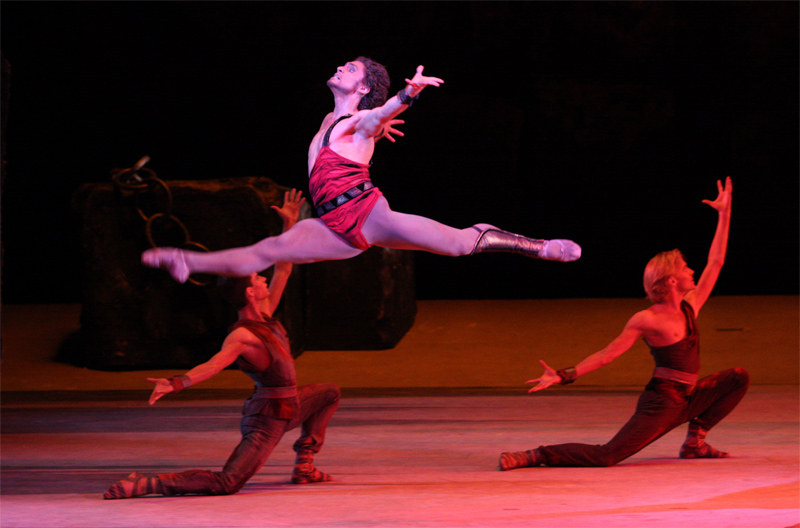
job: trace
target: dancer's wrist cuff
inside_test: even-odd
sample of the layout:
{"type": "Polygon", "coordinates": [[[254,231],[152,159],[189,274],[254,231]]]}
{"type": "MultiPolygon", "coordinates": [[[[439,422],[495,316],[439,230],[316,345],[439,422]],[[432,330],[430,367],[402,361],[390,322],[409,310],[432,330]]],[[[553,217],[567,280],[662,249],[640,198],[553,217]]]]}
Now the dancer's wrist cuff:
{"type": "Polygon", "coordinates": [[[173,393],[177,393],[192,385],[191,379],[185,375],[180,375],[167,378],[170,382],[173,389],[173,393]]]}
{"type": "Polygon", "coordinates": [[[561,378],[560,385],[566,385],[572,383],[578,378],[577,373],[575,367],[571,367],[559,370],[556,372],[561,378]]]}
{"type": "Polygon", "coordinates": [[[405,87],[397,93],[397,97],[400,103],[406,105],[411,106],[414,101],[418,99],[419,95],[412,97],[408,92],[407,86],[405,87]]]}

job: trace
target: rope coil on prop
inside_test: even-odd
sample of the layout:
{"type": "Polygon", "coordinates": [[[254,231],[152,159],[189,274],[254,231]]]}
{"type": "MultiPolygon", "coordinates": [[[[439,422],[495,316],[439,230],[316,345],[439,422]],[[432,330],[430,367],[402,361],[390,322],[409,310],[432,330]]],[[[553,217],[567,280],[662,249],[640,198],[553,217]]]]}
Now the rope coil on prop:
{"type": "MultiPolygon", "coordinates": [[[[191,249],[209,252],[208,248],[201,244],[191,240],[189,231],[181,220],[176,216],[172,214],[173,202],[172,192],[167,183],[157,177],[155,172],[143,166],[150,160],[149,156],[143,156],[132,168],[112,171],[112,182],[117,189],[124,192],[133,193],[136,211],[145,223],[145,231],[148,242],[152,248],[161,247],[157,241],[167,239],[177,231],[180,235],[180,241],[171,245],[184,249],[191,249]],[[148,215],[144,210],[142,204],[144,198],[150,198],[160,210],[148,215]]],[[[210,281],[202,281],[189,277],[188,282],[200,286],[208,285],[210,281]]]]}

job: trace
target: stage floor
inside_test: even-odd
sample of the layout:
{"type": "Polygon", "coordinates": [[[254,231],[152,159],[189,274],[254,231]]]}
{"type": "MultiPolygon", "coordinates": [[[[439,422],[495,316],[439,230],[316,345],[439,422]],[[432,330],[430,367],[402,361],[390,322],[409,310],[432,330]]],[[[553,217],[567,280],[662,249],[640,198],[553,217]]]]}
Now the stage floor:
{"type": "Polygon", "coordinates": [[[2,479],[0,483],[0,524],[3,528],[222,527],[415,527],[420,526],[657,527],[691,526],[781,528],[800,526],[800,441],[797,374],[797,297],[726,298],[711,299],[699,321],[703,342],[704,373],[737,365],[750,369],[753,385],[741,404],[709,434],[709,443],[732,454],[732,459],[682,460],[676,456],[686,429],[675,430],[631,458],[612,468],[529,468],[500,473],[496,466],[500,452],[566,442],[605,443],[628,418],[652,366],[646,350],[633,350],[608,367],[568,387],[556,387],[532,396],[525,393],[524,381],[538,375],[539,356],[560,367],[593,351],[612,339],[641,300],[499,301],[421,301],[417,323],[396,349],[385,351],[308,351],[297,361],[301,382],[332,381],[343,387],[343,401],[332,421],[317,465],[337,479],[330,483],[297,486],[289,483],[297,431],[287,434],[261,471],[237,495],[217,497],[152,497],[115,501],[101,499],[107,486],[135,470],[148,474],[195,469],[220,469],[237,442],[241,404],[250,387],[242,373],[227,370],[219,379],[148,407],[146,377],[162,371],[110,373],[77,368],[52,361],[58,342],[78,325],[76,306],[6,307],[3,313],[2,414],[2,479]]]}
{"type": "Polygon", "coordinates": [[[162,401],[152,409],[138,399],[129,401],[122,392],[112,401],[4,402],[2,421],[2,527],[13,528],[211,527],[504,527],[508,526],[637,528],[690,526],[783,528],[800,524],[798,477],[798,388],[755,386],[732,414],[709,434],[709,442],[734,456],[724,460],[681,460],[676,455],[686,431],[675,430],[631,458],[612,468],[528,468],[505,472],[496,470],[499,453],[570,441],[604,443],[631,414],[638,393],[626,391],[561,390],[534,396],[489,394],[345,397],[330,425],[325,446],[317,458],[317,466],[334,476],[335,482],[299,486],[289,483],[294,454],[290,446],[300,432],[295,430],[286,435],[261,471],[237,494],[230,496],[150,497],[111,501],[101,499],[107,486],[135,470],[148,474],[196,469],[218,470],[238,441],[239,400],[162,401]]]}

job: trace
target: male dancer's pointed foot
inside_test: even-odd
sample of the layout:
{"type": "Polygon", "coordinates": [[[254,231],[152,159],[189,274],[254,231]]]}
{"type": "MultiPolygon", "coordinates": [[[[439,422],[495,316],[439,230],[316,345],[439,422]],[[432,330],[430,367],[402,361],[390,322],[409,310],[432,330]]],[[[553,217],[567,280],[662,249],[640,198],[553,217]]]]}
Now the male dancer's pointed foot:
{"type": "Polygon", "coordinates": [[[147,250],[142,253],[141,260],[144,265],[153,268],[161,268],[167,270],[170,274],[177,282],[184,283],[189,278],[190,272],[185,257],[185,252],[181,249],[165,247],[163,248],[155,248],[147,250]]]}
{"type": "Polygon", "coordinates": [[[716,449],[704,442],[699,445],[689,445],[688,443],[684,443],[681,448],[679,453],[679,457],[684,459],[707,458],[728,458],[730,457],[729,453],[716,449]]]}
{"type": "Polygon", "coordinates": [[[293,472],[291,480],[293,484],[303,484],[324,482],[328,482],[333,480],[331,476],[323,472],[311,465],[312,467],[296,466],[293,472]]]}
{"type": "Polygon", "coordinates": [[[156,493],[156,486],[157,478],[147,477],[135,471],[126,478],[119,481],[114,484],[104,493],[103,497],[108,500],[115,499],[123,499],[141,496],[156,493]]]}
{"type": "Polygon", "coordinates": [[[521,254],[532,258],[565,262],[570,262],[579,259],[581,255],[581,247],[573,241],[562,239],[547,240],[530,238],[492,227],[484,229],[473,226],[480,233],[470,254],[476,254],[486,252],[504,252],[521,254]]]}
{"type": "Polygon", "coordinates": [[[545,241],[542,249],[539,253],[539,258],[546,260],[552,260],[564,262],[571,262],[577,260],[581,257],[581,247],[576,243],[570,240],[562,239],[552,239],[554,240],[545,241]]]}
{"type": "Polygon", "coordinates": [[[513,469],[525,467],[531,467],[539,465],[537,458],[533,450],[526,450],[528,451],[514,452],[505,452],[500,455],[499,464],[499,471],[507,471],[513,469]]]}

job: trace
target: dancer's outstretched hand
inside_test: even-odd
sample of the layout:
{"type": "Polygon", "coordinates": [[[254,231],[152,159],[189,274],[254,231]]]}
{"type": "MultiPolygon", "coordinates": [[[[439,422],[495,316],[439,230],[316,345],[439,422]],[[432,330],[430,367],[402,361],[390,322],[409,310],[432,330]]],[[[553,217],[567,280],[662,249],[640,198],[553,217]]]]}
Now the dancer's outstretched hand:
{"type": "Polygon", "coordinates": [[[550,367],[542,360],[540,360],[540,364],[545,368],[544,372],[541,377],[527,381],[526,384],[536,383],[537,385],[531,388],[528,392],[531,393],[542,390],[552,385],[561,381],[561,378],[554,369],[550,367]]]}
{"type": "Polygon", "coordinates": [[[419,65],[413,78],[404,80],[413,87],[413,95],[415,96],[426,86],[435,86],[437,87],[444,83],[442,79],[434,77],[430,77],[422,75],[424,69],[423,65],[419,65]]]}
{"type": "Polygon", "coordinates": [[[293,188],[285,193],[284,199],[284,203],[282,207],[275,206],[271,206],[281,217],[284,222],[284,230],[290,229],[297,221],[299,217],[299,212],[302,205],[305,201],[305,199],[302,195],[302,191],[293,188]]]}
{"type": "Polygon", "coordinates": [[[724,188],[721,181],[717,180],[718,195],[715,201],[706,200],[702,200],[702,202],[712,207],[721,213],[730,212],[732,197],[732,181],[730,177],[726,177],[724,188]]]}
{"type": "Polygon", "coordinates": [[[163,396],[174,391],[171,383],[168,379],[162,378],[147,378],[147,381],[151,382],[155,384],[153,391],[149,399],[149,404],[152,405],[163,396]]]}
{"type": "Polygon", "coordinates": [[[388,121],[384,127],[382,134],[376,138],[376,141],[380,139],[385,138],[393,143],[397,140],[392,136],[392,134],[396,135],[400,137],[404,137],[404,133],[401,131],[394,128],[394,126],[404,124],[404,120],[397,119],[393,119],[388,121]]]}

